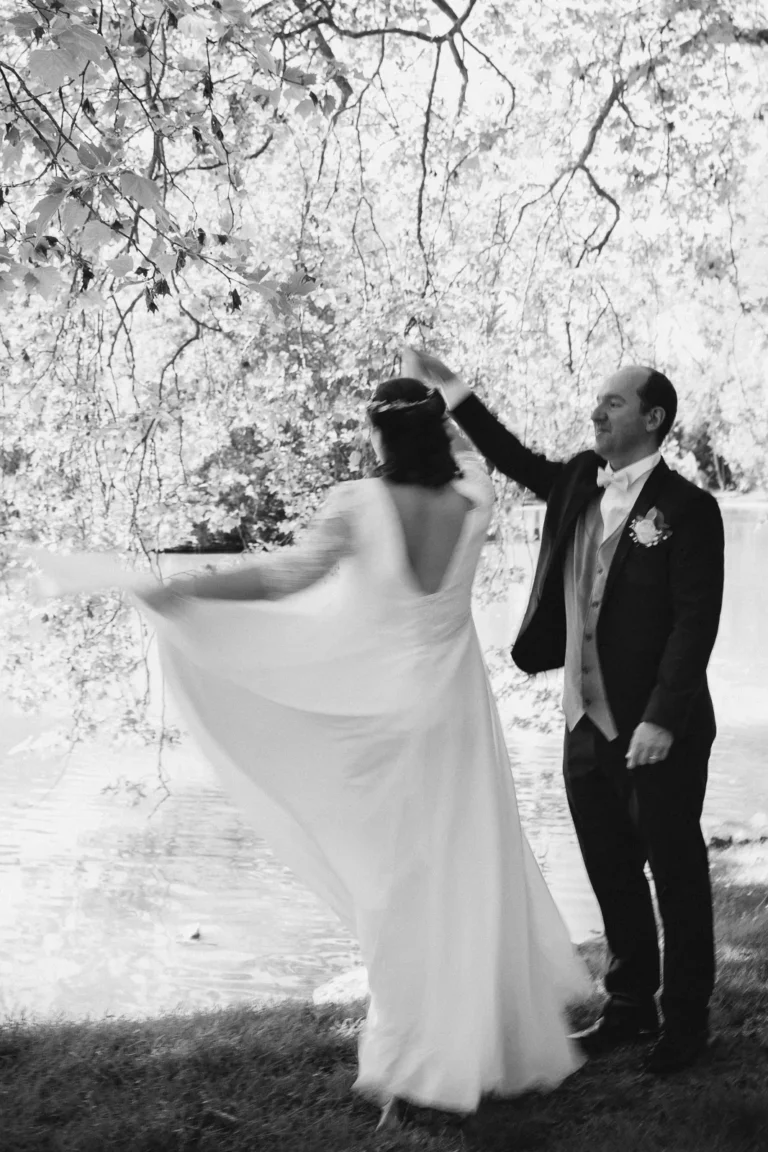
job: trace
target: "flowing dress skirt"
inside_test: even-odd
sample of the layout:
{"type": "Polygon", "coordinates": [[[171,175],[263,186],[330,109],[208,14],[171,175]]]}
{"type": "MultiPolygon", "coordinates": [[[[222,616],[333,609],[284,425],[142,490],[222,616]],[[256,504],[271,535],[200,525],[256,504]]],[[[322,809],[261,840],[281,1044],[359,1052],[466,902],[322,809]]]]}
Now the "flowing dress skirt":
{"type": "MultiPolygon", "coordinates": [[[[514,1095],[535,1087],[554,1087],[578,1067],[581,1059],[567,1035],[564,1006],[589,992],[589,983],[520,825],[507,749],[471,615],[461,618],[437,601],[372,618],[340,576],[276,603],[190,600],[169,616],[147,613],[156,631],[165,675],[189,728],[247,819],[295,875],[329,904],[358,939],[372,996],[360,1043],[357,1088],[379,1102],[396,1095],[427,1106],[470,1113],[484,1094],[514,1095]]],[[[88,559],[68,557],[49,565],[50,579],[88,586],[88,559]]],[[[92,581],[116,583],[99,562],[92,581]]]]}

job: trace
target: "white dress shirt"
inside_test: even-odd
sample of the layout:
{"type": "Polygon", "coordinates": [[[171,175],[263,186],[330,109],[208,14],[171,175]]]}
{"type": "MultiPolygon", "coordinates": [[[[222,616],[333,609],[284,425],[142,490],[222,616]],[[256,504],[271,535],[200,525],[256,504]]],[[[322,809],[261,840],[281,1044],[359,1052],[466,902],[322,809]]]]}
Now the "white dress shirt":
{"type": "Polygon", "coordinates": [[[602,495],[600,509],[603,522],[603,541],[609,538],[625,521],[651,472],[662,459],[659,450],[615,472],[608,463],[604,471],[610,480],[602,495]]]}

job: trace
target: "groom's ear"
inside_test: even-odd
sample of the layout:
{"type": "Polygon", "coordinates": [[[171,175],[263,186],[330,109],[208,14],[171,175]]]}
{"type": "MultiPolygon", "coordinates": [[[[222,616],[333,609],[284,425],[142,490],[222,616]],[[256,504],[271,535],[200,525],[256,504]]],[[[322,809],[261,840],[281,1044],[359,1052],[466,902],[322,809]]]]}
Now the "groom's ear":
{"type": "Polygon", "coordinates": [[[665,409],[656,405],[645,414],[646,422],[646,426],[648,430],[658,432],[662,426],[666,417],[665,409]]]}

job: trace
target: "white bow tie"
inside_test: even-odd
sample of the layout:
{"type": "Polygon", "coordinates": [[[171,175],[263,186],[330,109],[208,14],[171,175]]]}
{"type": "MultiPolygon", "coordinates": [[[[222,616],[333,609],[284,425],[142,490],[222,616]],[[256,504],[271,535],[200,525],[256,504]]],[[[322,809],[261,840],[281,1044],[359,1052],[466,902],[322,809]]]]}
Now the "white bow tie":
{"type": "Polygon", "coordinates": [[[629,475],[625,472],[616,473],[606,468],[598,467],[596,480],[598,487],[607,488],[612,485],[622,491],[627,492],[630,485],[629,475]]]}

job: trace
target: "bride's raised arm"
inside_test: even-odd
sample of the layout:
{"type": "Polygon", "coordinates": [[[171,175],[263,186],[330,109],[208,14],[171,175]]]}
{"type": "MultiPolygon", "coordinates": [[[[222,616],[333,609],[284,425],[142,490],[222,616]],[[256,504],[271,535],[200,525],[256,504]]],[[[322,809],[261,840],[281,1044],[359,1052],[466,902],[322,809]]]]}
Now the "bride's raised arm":
{"type": "Polygon", "coordinates": [[[156,589],[142,590],[139,597],[148,607],[161,612],[171,610],[178,597],[223,600],[277,600],[306,589],[330,573],[340,560],[351,554],[353,546],[352,520],[349,512],[348,485],[342,484],[332,490],[326,501],[305,530],[296,544],[248,559],[243,566],[232,571],[172,579],[156,589]]]}

